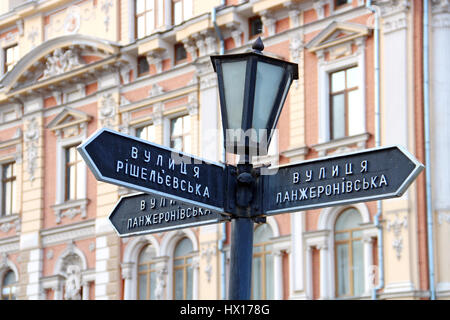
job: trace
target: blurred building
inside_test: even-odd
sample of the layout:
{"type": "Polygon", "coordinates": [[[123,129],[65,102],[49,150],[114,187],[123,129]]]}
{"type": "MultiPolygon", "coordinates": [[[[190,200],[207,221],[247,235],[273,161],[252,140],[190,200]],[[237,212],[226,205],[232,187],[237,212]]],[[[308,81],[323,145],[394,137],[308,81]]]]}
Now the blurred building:
{"type": "MultiPolygon", "coordinates": [[[[217,80],[209,56],[213,54],[245,52],[258,35],[264,40],[265,54],[298,63],[300,79],[293,83],[278,124],[278,139],[272,143],[269,155],[258,159],[257,163],[278,165],[385,145],[401,145],[429,168],[430,185],[424,171],[401,198],[269,216],[267,223],[255,225],[252,298],[261,299],[425,299],[450,297],[450,120],[450,61],[446,55],[450,50],[450,12],[448,0],[427,1],[428,13],[424,21],[424,2],[408,0],[284,0],[12,0],[0,2],[0,203],[0,286],[2,299],[226,299],[229,266],[230,224],[226,223],[120,239],[107,218],[120,196],[134,191],[97,181],[74,148],[103,126],[216,161],[224,160],[217,80]]],[[[227,161],[236,161],[228,154],[227,161]]]]}

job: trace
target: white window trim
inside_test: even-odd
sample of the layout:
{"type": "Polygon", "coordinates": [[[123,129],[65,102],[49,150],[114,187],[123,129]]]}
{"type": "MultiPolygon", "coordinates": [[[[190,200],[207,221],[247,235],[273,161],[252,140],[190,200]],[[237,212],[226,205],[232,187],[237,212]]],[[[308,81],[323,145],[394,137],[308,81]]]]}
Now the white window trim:
{"type": "Polygon", "coordinates": [[[173,275],[173,260],[175,247],[180,239],[187,237],[192,243],[193,248],[193,252],[197,253],[193,259],[193,293],[192,300],[198,300],[199,296],[199,260],[200,256],[198,255],[199,249],[197,237],[191,229],[183,229],[181,230],[168,232],[163,239],[161,245],[161,255],[172,257],[168,260],[167,269],[167,277],[166,296],[168,300],[172,300],[174,296],[173,287],[174,280],[173,275]]]}
{"type": "Polygon", "coordinates": [[[319,144],[330,141],[330,103],[329,94],[330,90],[329,85],[329,77],[332,72],[353,66],[358,66],[360,71],[359,87],[360,93],[360,104],[364,106],[361,121],[363,121],[363,134],[366,130],[365,114],[366,116],[365,89],[365,68],[366,68],[364,51],[365,45],[365,38],[358,38],[359,41],[355,41],[358,47],[355,53],[336,60],[326,61],[325,60],[324,50],[319,50],[316,52],[319,60],[318,67],[318,98],[319,120],[319,144]]]}
{"type": "Polygon", "coordinates": [[[283,300],[283,262],[282,251],[289,251],[288,247],[289,245],[284,242],[278,242],[277,239],[280,238],[280,234],[278,224],[274,217],[267,217],[267,224],[271,227],[272,233],[272,237],[270,240],[273,246],[272,250],[273,260],[273,277],[274,291],[273,300],[283,300]]]}
{"type": "MultiPolygon", "coordinates": [[[[138,270],[137,272],[139,257],[142,249],[147,245],[151,245],[155,250],[156,254],[156,258],[160,258],[161,254],[159,243],[153,235],[147,235],[133,239],[127,246],[124,253],[123,263],[121,264],[122,270],[122,277],[125,281],[124,288],[124,300],[135,300],[139,297],[137,295],[138,281],[138,270]]],[[[162,269],[164,269],[164,265],[162,269]]]]}
{"type": "MultiPolygon", "coordinates": [[[[343,211],[346,207],[340,206],[335,207],[329,207],[322,210],[319,216],[317,231],[312,232],[304,235],[306,246],[306,277],[307,281],[306,288],[306,294],[310,299],[313,297],[312,278],[312,257],[311,248],[315,247],[320,250],[320,299],[333,299],[336,297],[335,290],[335,270],[334,247],[334,226],[339,213],[343,211]]],[[[370,296],[370,268],[373,264],[372,255],[372,244],[371,239],[377,237],[376,228],[371,225],[370,220],[370,214],[367,206],[363,203],[359,203],[351,206],[356,208],[360,214],[362,219],[362,224],[364,247],[363,245],[364,269],[364,289],[362,297],[370,296]]]]}
{"type": "MultiPolygon", "coordinates": [[[[160,12],[157,13],[158,19],[161,13],[164,21],[164,22],[155,28],[154,33],[159,31],[168,29],[172,25],[171,16],[171,0],[155,0],[158,10],[160,10],[160,2],[162,2],[164,11],[162,13],[160,12]]],[[[128,42],[131,43],[135,42],[136,40],[140,40],[137,35],[136,24],[136,11],[135,4],[136,0],[128,0],[128,9],[129,11],[128,16],[129,20],[128,27],[129,28],[128,33],[128,42]]]]}
{"type": "Polygon", "coordinates": [[[13,212],[9,215],[6,215],[3,211],[3,204],[5,200],[4,198],[3,200],[3,170],[4,166],[12,163],[15,165],[16,175],[15,174],[16,180],[16,193],[17,191],[17,187],[19,184],[17,173],[18,168],[17,163],[15,159],[7,158],[8,159],[4,159],[0,160],[0,214],[1,212],[0,218],[0,222],[4,223],[5,222],[11,222],[11,220],[16,220],[17,217],[18,219],[19,207],[19,202],[17,198],[15,203],[16,209],[17,212],[13,212]]]}
{"type": "MultiPolygon", "coordinates": [[[[170,147],[171,137],[171,120],[181,117],[188,116],[192,117],[193,116],[189,114],[187,109],[182,111],[181,111],[168,115],[164,115],[163,118],[163,145],[167,147],[170,147]]],[[[191,137],[191,145],[192,147],[193,130],[192,125],[189,133],[191,137]]],[[[186,151],[182,151],[185,152],[186,154],[186,151]]]]}
{"type": "MultiPolygon", "coordinates": [[[[19,281],[19,273],[18,269],[14,263],[10,260],[6,258],[2,261],[0,261],[0,293],[2,292],[3,286],[3,281],[5,276],[7,272],[11,271],[15,274],[16,298],[17,298],[18,287],[19,281]]],[[[1,255],[0,259],[2,259],[1,255]]]]}
{"type": "Polygon", "coordinates": [[[56,173],[56,203],[52,207],[55,212],[57,224],[61,222],[61,210],[71,210],[72,208],[73,215],[80,214],[82,218],[85,218],[87,214],[86,209],[87,211],[87,166],[83,160],[81,165],[82,171],[79,177],[81,181],[77,181],[77,184],[82,184],[81,193],[76,200],[65,201],[65,149],[73,145],[81,144],[87,137],[87,123],[81,124],[81,133],[80,135],[62,139],[58,134],[56,148],[56,158],[57,162],[56,173]],[[79,206],[79,210],[75,208],[79,206]]]}

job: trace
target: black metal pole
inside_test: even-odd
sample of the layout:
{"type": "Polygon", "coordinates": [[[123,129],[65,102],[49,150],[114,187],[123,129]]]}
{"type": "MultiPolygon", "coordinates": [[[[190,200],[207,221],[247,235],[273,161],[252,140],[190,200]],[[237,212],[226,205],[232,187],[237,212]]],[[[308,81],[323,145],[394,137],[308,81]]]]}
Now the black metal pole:
{"type": "Polygon", "coordinates": [[[252,218],[251,204],[253,197],[254,178],[252,177],[253,165],[249,163],[247,154],[244,164],[238,164],[237,188],[236,193],[237,217],[232,221],[230,261],[229,300],[249,300],[251,296],[251,287],[253,248],[253,226],[254,222],[252,218]]]}
{"type": "Polygon", "coordinates": [[[229,300],[249,300],[251,293],[252,258],[253,246],[253,220],[249,218],[237,218],[232,221],[230,267],[229,296],[229,300]]]}

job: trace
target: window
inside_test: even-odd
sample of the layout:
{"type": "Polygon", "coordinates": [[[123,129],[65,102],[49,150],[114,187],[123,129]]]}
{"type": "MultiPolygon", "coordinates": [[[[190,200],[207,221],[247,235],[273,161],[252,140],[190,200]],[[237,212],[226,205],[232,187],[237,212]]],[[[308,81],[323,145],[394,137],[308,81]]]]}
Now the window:
{"type": "Polygon", "coordinates": [[[343,5],[350,4],[351,4],[351,0],[335,0],[335,8],[343,5]]]}
{"type": "Polygon", "coordinates": [[[274,299],[274,264],[272,252],[272,246],[270,242],[270,239],[273,235],[271,227],[267,224],[262,224],[256,228],[254,235],[253,257],[252,268],[252,299],[260,300],[261,299],[274,299]]]}
{"type": "Polygon", "coordinates": [[[364,112],[363,107],[364,107],[360,102],[360,91],[358,86],[358,82],[360,78],[358,66],[354,66],[346,69],[331,73],[330,76],[330,139],[338,139],[347,136],[351,136],[362,132],[363,125],[360,120],[364,112]]]}
{"type": "Polygon", "coordinates": [[[261,17],[257,16],[249,19],[249,37],[252,38],[262,33],[263,31],[263,26],[262,22],[261,17]]]}
{"type": "Polygon", "coordinates": [[[136,12],[135,18],[136,20],[136,30],[137,38],[140,39],[151,34],[155,29],[163,24],[163,0],[136,0],[135,12],[136,12]]]}
{"type": "Polygon", "coordinates": [[[18,45],[15,45],[4,49],[4,71],[5,73],[11,70],[18,61],[19,59],[18,45]]]}
{"type": "Polygon", "coordinates": [[[156,250],[150,245],[146,245],[139,255],[138,272],[138,300],[155,300],[155,292],[157,277],[154,259],[156,255],[156,250]]]}
{"type": "Polygon", "coordinates": [[[191,241],[188,238],[184,238],[180,241],[179,241],[175,249],[174,258],[174,296],[176,300],[191,300],[193,297],[193,252],[192,254],[193,249],[191,241]]]}
{"type": "Polygon", "coordinates": [[[16,289],[15,285],[16,283],[16,279],[15,275],[13,271],[10,270],[5,273],[1,283],[1,300],[15,300],[15,293],[16,289]]]}
{"type": "Polygon", "coordinates": [[[175,64],[180,63],[187,58],[187,54],[184,45],[181,43],[174,45],[175,63],[175,64]]]}
{"type": "Polygon", "coordinates": [[[78,199],[83,195],[82,191],[83,186],[81,182],[80,184],[82,171],[82,162],[81,157],[78,152],[77,153],[76,145],[65,148],[65,196],[64,200],[66,201],[78,199]]]}
{"type": "Polygon", "coordinates": [[[148,125],[144,126],[137,128],[136,127],[135,133],[136,137],[149,141],[154,141],[155,139],[155,129],[152,123],[148,125]]]}
{"type": "Polygon", "coordinates": [[[364,261],[363,252],[362,231],[359,226],[362,221],[361,216],[356,209],[352,208],[343,211],[338,217],[335,224],[334,243],[335,243],[336,289],[336,297],[357,296],[362,294],[364,290],[364,261]]]}
{"type": "Polygon", "coordinates": [[[193,7],[192,0],[172,0],[172,20],[174,25],[177,25],[186,20],[187,20],[192,17],[193,13],[193,7]]]}
{"type": "Polygon", "coordinates": [[[178,117],[170,120],[170,147],[178,150],[183,152],[187,152],[187,153],[191,152],[191,147],[190,124],[190,115],[178,117]]]}
{"type": "Polygon", "coordinates": [[[142,56],[138,57],[137,65],[138,71],[138,76],[140,76],[149,72],[149,66],[147,58],[145,56],[142,56]]]}
{"type": "Polygon", "coordinates": [[[1,215],[6,216],[16,213],[16,172],[15,163],[9,163],[3,165],[1,175],[2,173],[2,211],[1,215]]]}

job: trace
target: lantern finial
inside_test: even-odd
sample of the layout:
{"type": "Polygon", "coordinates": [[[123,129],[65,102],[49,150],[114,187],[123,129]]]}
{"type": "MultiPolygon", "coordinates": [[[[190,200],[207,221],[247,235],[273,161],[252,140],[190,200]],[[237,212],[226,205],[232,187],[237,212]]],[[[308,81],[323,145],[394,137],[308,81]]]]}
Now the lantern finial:
{"type": "Polygon", "coordinates": [[[264,49],[264,45],[260,37],[258,37],[255,41],[252,46],[252,49],[258,53],[261,53],[264,49]]]}

